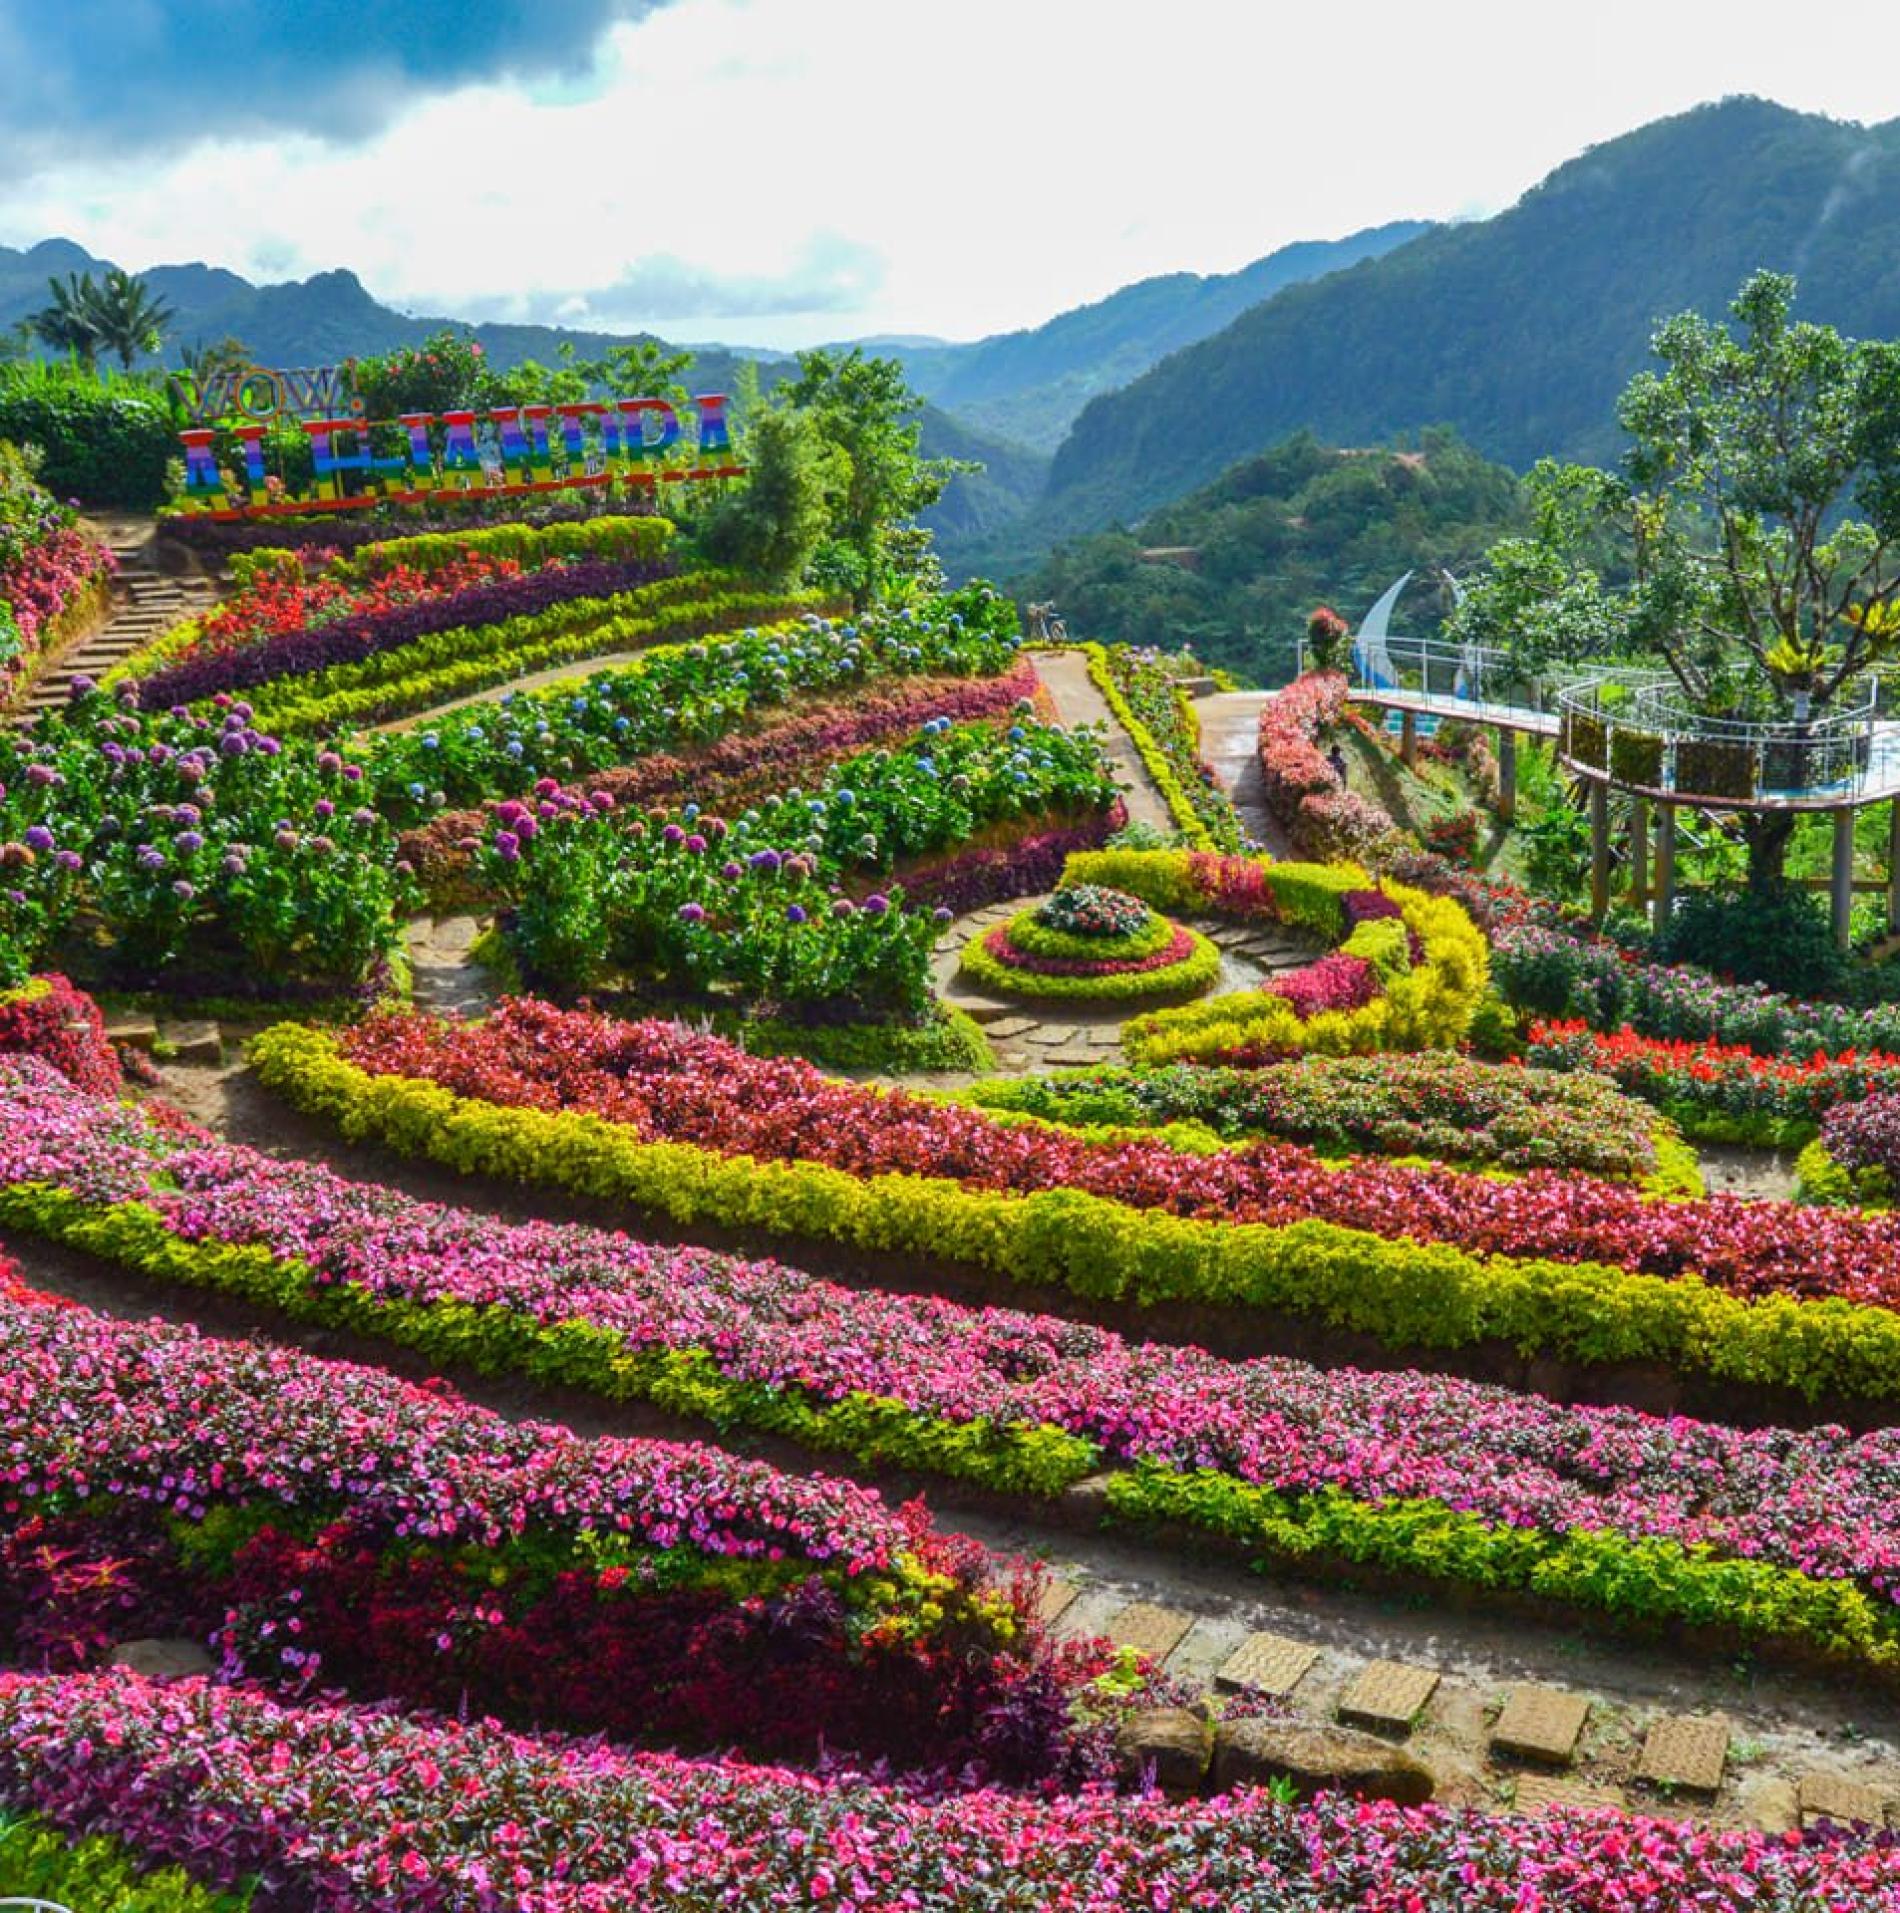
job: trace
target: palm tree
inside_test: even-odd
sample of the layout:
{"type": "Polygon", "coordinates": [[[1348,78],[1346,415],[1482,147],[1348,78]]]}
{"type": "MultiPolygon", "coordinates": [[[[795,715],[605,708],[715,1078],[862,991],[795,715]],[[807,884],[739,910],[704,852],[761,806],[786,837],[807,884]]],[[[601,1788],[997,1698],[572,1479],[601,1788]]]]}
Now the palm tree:
{"type": "Polygon", "coordinates": [[[92,305],[101,347],[118,353],[123,368],[129,370],[136,355],[160,351],[165,330],[176,316],[164,301],[151,295],[142,279],[117,267],[107,271],[104,285],[94,293],[92,305]]]}
{"type": "Polygon", "coordinates": [[[69,272],[64,281],[49,279],[52,304],[33,315],[28,322],[36,338],[53,350],[74,354],[88,373],[95,370],[97,354],[105,342],[98,314],[99,289],[89,273],[82,278],[69,272]]]}

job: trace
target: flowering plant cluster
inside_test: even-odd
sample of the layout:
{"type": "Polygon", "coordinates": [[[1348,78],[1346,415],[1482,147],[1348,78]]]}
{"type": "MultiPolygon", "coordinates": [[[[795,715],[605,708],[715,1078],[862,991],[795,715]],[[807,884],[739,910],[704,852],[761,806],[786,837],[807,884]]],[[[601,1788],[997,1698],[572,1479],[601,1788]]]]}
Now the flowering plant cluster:
{"type": "Polygon", "coordinates": [[[1646,1175],[1656,1167],[1656,1116],[1644,1105],[1591,1074],[1487,1064],[1443,1051],[1366,1057],[1305,1057],[1245,1070],[1175,1065],[1154,1069],[1103,1068],[1048,1077],[997,1078],[952,1094],[955,1098],[1074,1124],[1159,1125],[1185,1121],[1204,1124],[1226,1139],[1264,1135],[1308,1141],[1323,1149],[1426,1157],[1475,1165],[1578,1170],[1625,1180],[1646,1175]]]}
{"type": "Polygon", "coordinates": [[[1231,801],[1214,770],[1200,755],[1199,721],[1192,701],[1179,682],[1181,676],[1201,677],[1204,668],[1187,652],[1170,657],[1154,649],[1090,643],[1084,646],[1092,678],[1128,734],[1186,841],[1199,851],[1233,854],[1242,850],[1244,833],[1231,801]]]}
{"type": "Polygon", "coordinates": [[[1821,1126],[1821,1139],[1830,1157],[1851,1171],[1868,1172],[1882,1179],[1888,1192],[1900,1187],[1900,1094],[1890,1090],[1854,1103],[1838,1105],[1827,1114],[1821,1126]]]}
{"type": "Polygon", "coordinates": [[[926,1000],[934,920],[878,890],[857,900],[842,893],[845,874],[882,875],[898,861],[964,843],[988,826],[1105,810],[1114,795],[1109,769],[1093,733],[1069,734],[1037,724],[1026,715],[1005,732],[933,717],[905,749],[883,749],[833,765],[810,795],[794,786],[748,809],[734,822],[701,814],[697,805],[623,821],[608,791],[581,796],[545,780],[528,803],[504,802],[479,868],[488,886],[513,906],[507,932],[520,960],[536,974],[569,988],[587,987],[611,966],[654,988],[696,996],[727,984],[766,1004],[849,1002],[869,1010],[921,1010],[926,1000]]]}
{"type": "Polygon", "coordinates": [[[389,1913],[459,1913],[506,1904],[534,1913],[708,1913],[805,1906],[985,1913],[1049,1905],[1085,1913],[1196,1906],[1232,1913],[1328,1913],[1350,1904],[1381,1913],[1678,1913],[1686,1907],[1744,1906],[1757,1913],[1888,1907],[1900,1894],[1900,1853],[1886,1836],[1831,1830],[1789,1836],[1566,1809],[1535,1817],[1361,1802],[1340,1794],[1295,1807],[1251,1788],[1203,1802],[1093,1794],[1044,1800],[986,1790],[925,1799],[868,1778],[626,1752],[474,1722],[424,1719],[322,1703],[296,1708],[196,1681],[150,1685],[120,1674],[40,1678],[0,1676],[0,1805],[70,1834],[106,1833],[145,1864],[180,1863],[209,1888],[234,1889],[259,1876],[286,1905],[375,1906],[389,1913]]]}
{"type": "MultiPolygon", "coordinates": [[[[822,781],[831,764],[855,751],[911,735],[933,716],[948,716],[957,724],[1000,718],[1041,690],[1032,666],[1025,658],[997,675],[963,678],[941,675],[872,682],[847,700],[806,703],[717,738],[690,752],[655,750],[620,768],[586,774],[577,782],[580,795],[609,794],[617,806],[681,805],[693,800],[704,810],[736,811],[773,790],[822,781]]],[[[400,849],[434,899],[465,900],[473,891],[467,839],[480,836],[487,818],[479,808],[439,812],[429,823],[404,832],[400,849]]]]}
{"type": "Polygon", "coordinates": [[[1303,855],[1322,860],[1374,856],[1396,834],[1391,819],[1377,805],[1343,787],[1315,741],[1324,730],[1342,721],[1348,704],[1348,685],[1343,673],[1331,671],[1306,674],[1265,702],[1259,719],[1258,754],[1267,806],[1303,855]]]}
{"type": "Polygon", "coordinates": [[[918,1506],[893,1514],[871,1493],[825,1476],[790,1476],[703,1446],[621,1439],[583,1440],[556,1426],[515,1422],[373,1370],[149,1323],[122,1323],[18,1294],[0,1297],[0,1423],[9,1492],[0,1521],[0,1635],[30,1659],[81,1665],[114,1637],[185,1632],[210,1641],[229,1675],[259,1676],[295,1693],[340,1689],[650,1739],[814,1753],[821,1744],[909,1764],[975,1763],[1009,1781],[1049,1777],[1066,1759],[1062,1684],[982,1553],[935,1536],[918,1506]],[[991,1712],[1007,1719],[1008,1735],[985,1732],[991,1712]]]}
{"type": "Polygon", "coordinates": [[[397,938],[396,911],[408,888],[396,862],[393,834],[361,796],[360,773],[333,754],[289,749],[256,729],[241,702],[195,715],[155,717],[82,686],[66,711],[40,719],[25,741],[0,746],[0,947],[17,980],[57,948],[143,987],[186,958],[211,985],[278,986],[295,980],[345,988],[362,981],[397,938]],[[104,932],[97,944],[78,933],[89,921],[104,932]]]}
{"type": "Polygon", "coordinates": [[[1793,998],[1759,985],[1725,983],[1691,966],[1647,963],[1607,942],[1546,924],[1520,922],[1501,929],[1493,939],[1493,972],[1498,986],[1514,1005],[1544,1017],[1579,1020],[1602,1032],[1627,1026],[1643,1037],[1697,1041],[1711,1039],[1765,1056],[1809,1057],[1817,1052],[1900,1053],[1900,1003],[1861,1007],[1793,998]]]}
{"type": "MultiPolygon", "coordinates": [[[[184,656],[136,682],[144,709],[161,709],[200,701],[216,693],[254,689],[286,677],[306,676],[398,653],[425,637],[456,634],[449,642],[487,626],[535,616],[555,606],[608,606],[672,574],[672,562],[658,558],[558,562],[524,573],[518,561],[473,557],[432,572],[395,567],[361,584],[333,576],[305,580],[287,568],[267,572],[231,605],[210,614],[184,656]]],[[[644,528],[666,527],[664,519],[628,520],[644,528]]]]}
{"type": "Polygon", "coordinates": [[[1127,890],[1158,910],[1208,915],[1239,922],[1301,921],[1299,897],[1303,890],[1299,866],[1269,863],[1264,858],[1191,850],[1143,851],[1115,848],[1073,857],[1063,873],[1063,884],[1089,884],[1127,890]]]}
{"type": "MultiPolygon", "coordinates": [[[[1302,1053],[1338,1055],[1454,1047],[1464,1040],[1487,983],[1488,955],[1485,939],[1458,904],[1387,880],[1383,892],[1399,906],[1397,919],[1361,912],[1333,961],[1275,980],[1267,987],[1137,1016],[1123,1031],[1124,1054],[1134,1064],[1153,1065],[1176,1061],[1254,1064],[1302,1053]],[[1366,994],[1369,981],[1373,991],[1356,1007],[1338,1007],[1366,994]]],[[[1267,872],[1284,911],[1292,918],[1298,893],[1304,921],[1344,924],[1348,899],[1366,890],[1365,874],[1354,867],[1276,865],[1267,872]]]]}
{"type": "Polygon", "coordinates": [[[115,1096],[124,1084],[123,1066],[107,1036],[104,1018],[98,1004],[61,974],[34,976],[22,985],[0,994],[0,1054],[36,1056],[50,1064],[79,1088],[98,1095],[115,1096]]]}
{"type": "Polygon", "coordinates": [[[1050,1491],[1111,1465],[1110,1508],[1208,1525],[1279,1556],[1365,1561],[1482,1586],[1534,1588],[1641,1626],[1674,1619],[1794,1641],[1877,1668],[1900,1665],[1900,1551],[1884,1512],[1900,1479],[1900,1434],[1764,1430],[1572,1406],[1427,1374],[1321,1371],[1280,1357],[1228,1362],[1189,1347],[1134,1344],[1083,1323],[830,1284],[777,1265],[643,1245],[586,1228],[506,1224],[237,1148],[181,1143],[138,1116],[85,1097],[28,1059],[3,1066],[8,1120],[0,1135],[7,1222],[64,1233],[157,1272],[261,1295],[295,1311],[483,1363],[792,1435],[812,1445],[912,1461],[1005,1488],[1050,1491]]]}
{"type": "Polygon", "coordinates": [[[656,647],[632,664],[549,690],[509,693],[495,704],[445,714],[423,727],[354,741],[350,755],[362,763],[377,807],[398,824],[420,823],[438,809],[525,795],[544,776],[593,788],[594,777],[668,753],[682,759],[728,738],[744,740],[766,711],[816,696],[836,701],[889,678],[997,676],[1014,664],[1015,639],[965,619],[954,598],[923,609],[871,614],[838,624],[816,616],[697,643],[656,647]]]}
{"type": "Polygon", "coordinates": [[[111,553],[88,538],[78,526],[76,514],[33,482],[26,467],[7,447],[0,447],[0,677],[9,684],[46,642],[59,618],[90,589],[102,589],[116,568],[111,553]]]}
{"type": "Polygon", "coordinates": [[[1194,930],[1144,911],[1148,919],[1140,931],[1117,936],[1073,935],[1045,927],[1039,910],[1026,911],[963,945],[959,973],[978,988],[1010,994],[1109,1003],[1197,994],[1211,986],[1218,977],[1221,959],[1219,947],[1194,930]]]}
{"type": "Polygon", "coordinates": [[[1178,1216],[1285,1228],[1309,1218],[1376,1235],[1444,1243],[1478,1254],[1602,1265],[1671,1278],[1692,1274],[1742,1295],[1838,1296],[1891,1308],[1900,1304],[1900,1217],[1809,1216],[1789,1206],[1720,1195],[1693,1202],[1655,1202],[1623,1184],[1537,1169],[1516,1180],[1364,1161],[1334,1168],[1298,1145],[1265,1142],[1211,1156],[1184,1153],[1157,1139],[1099,1143],[1039,1128],[1001,1124],[978,1111],[829,1080],[797,1060],[761,1060],[663,1023],[630,1024],[516,998],[480,1025],[448,1023],[403,1012],[377,1016],[340,1038],[345,1056],[376,1074],[424,1079],[481,1101],[543,1109],[585,1109],[634,1128],[643,1139],[686,1142],[759,1161],[815,1161],[863,1178],[895,1173],[951,1178],[968,1186],[1020,1194],[1068,1189],[1178,1216]]]}
{"type": "Polygon", "coordinates": [[[1133,937],[1149,929],[1154,915],[1139,898],[1104,886],[1088,884],[1062,885],[1033,912],[1037,926],[1073,938],[1120,939],[1133,937]]]}
{"type": "Polygon", "coordinates": [[[1626,1026],[1611,1033],[1574,1020],[1533,1023],[1525,1060],[1548,1069],[1595,1071],[1665,1112],[1691,1134],[1787,1144],[1807,1140],[1830,1110],[1880,1092],[1900,1091],[1900,1056],[1882,1051],[1769,1055],[1714,1039],[1670,1039],[1640,1036],[1626,1026]]]}

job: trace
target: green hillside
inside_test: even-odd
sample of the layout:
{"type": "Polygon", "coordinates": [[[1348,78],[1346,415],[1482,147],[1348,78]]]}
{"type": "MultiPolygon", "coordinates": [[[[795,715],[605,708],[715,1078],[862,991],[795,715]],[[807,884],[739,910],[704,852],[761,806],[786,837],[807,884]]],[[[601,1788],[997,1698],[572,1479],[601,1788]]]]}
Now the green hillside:
{"type": "Polygon", "coordinates": [[[1433,230],[1376,260],[1283,293],[1086,408],[1057,454],[1046,498],[988,557],[1034,555],[1063,535],[1134,519],[1301,427],[1337,444],[1377,443],[1426,424],[1449,423],[1484,454],[1522,468],[1545,452],[1600,461],[1615,454],[1613,401],[1641,365],[1656,320],[1689,307],[1718,313],[1748,273],[1764,265],[1799,275],[1802,314],[1863,337],[1900,335],[1900,120],[1869,129],[1742,98],[1663,120],[1583,153],[1493,220],[1433,230]]]}
{"type": "MultiPolygon", "coordinates": [[[[1270,684],[1290,675],[1294,644],[1315,604],[1329,602],[1355,625],[1373,600],[1405,570],[1465,569],[1519,520],[1521,487],[1511,470],[1487,461],[1446,429],[1434,429],[1399,448],[1349,451],[1326,446],[1300,433],[1145,520],[1134,534],[1113,530],[1058,548],[1019,588],[1024,599],[1054,599],[1074,636],[1191,648],[1203,659],[1270,684]]],[[[1434,629],[1444,610],[1439,591],[1418,587],[1401,598],[1393,631],[1434,629]]]]}
{"type": "Polygon", "coordinates": [[[1051,452],[1089,398],[1128,383],[1169,353],[1218,331],[1244,311],[1284,289],[1378,256],[1429,230],[1424,222],[1399,221],[1326,242],[1302,242],[1285,246],[1231,274],[1204,276],[1186,272],[1147,278],[1035,327],[959,345],[936,344],[899,351],[917,390],[977,428],[1051,452]]]}

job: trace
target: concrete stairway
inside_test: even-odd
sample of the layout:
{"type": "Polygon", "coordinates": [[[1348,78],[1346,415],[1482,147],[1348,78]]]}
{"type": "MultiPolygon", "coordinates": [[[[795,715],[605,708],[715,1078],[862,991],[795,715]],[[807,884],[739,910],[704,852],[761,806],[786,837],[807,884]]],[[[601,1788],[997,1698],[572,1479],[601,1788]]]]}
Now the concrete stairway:
{"type": "Polygon", "coordinates": [[[149,538],[112,543],[118,566],[114,613],[105,625],[43,669],[14,721],[22,725],[42,711],[61,707],[67,702],[69,681],[75,674],[96,677],[179,621],[209,609],[218,599],[211,581],[193,577],[178,578],[159,572],[151,562],[149,538]]]}

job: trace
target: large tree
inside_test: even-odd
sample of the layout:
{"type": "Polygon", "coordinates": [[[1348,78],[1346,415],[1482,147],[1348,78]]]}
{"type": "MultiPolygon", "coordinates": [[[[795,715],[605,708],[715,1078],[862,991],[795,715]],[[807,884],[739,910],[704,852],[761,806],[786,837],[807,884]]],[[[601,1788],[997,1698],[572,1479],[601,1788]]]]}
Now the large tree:
{"type": "MultiPolygon", "coordinates": [[[[1733,326],[1688,313],[1666,321],[1651,342],[1661,367],[1636,376],[1616,411],[1630,442],[1618,473],[1545,463],[1533,475],[1535,534],[1499,545],[1452,627],[1460,637],[1510,644],[1530,662],[1608,654],[1665,664],[1694,706],[1711,714],[1773,720],[1818,716],[1893,651],[1900,636],[1900,343],[1846,340],[1833,328],[1793,320],[1794,279],[1763,270],[1747,280],[1730,307],[1733,326]]],[[[1778,879],[1794,816],[1780,812],[1747,817],[1752,883],[1778,879]]]]}

